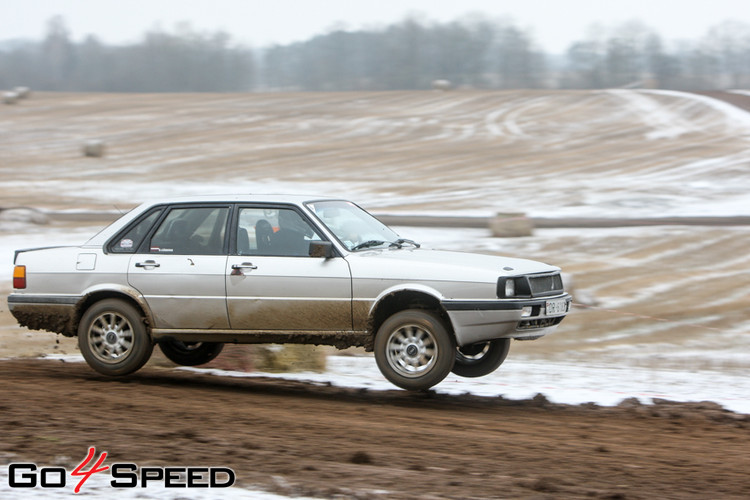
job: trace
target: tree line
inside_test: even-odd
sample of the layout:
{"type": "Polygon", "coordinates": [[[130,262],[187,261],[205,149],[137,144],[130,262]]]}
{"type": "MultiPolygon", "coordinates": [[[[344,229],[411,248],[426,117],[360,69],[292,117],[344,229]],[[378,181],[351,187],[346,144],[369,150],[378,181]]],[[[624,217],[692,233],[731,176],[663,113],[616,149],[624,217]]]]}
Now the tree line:
{"type": "Polygon", "coordinates": [[[619,87],[646,87],[683,90],[703,90],[750,87],[750,26],[732,20],[713,27],[699,40],[665,41],[656,31],[635,20],[608,30],[592,28],[561,55],[546,54],[539,49],[531,34],[512,23],[476,15],[451,22],[437,23],[409,18],[377,30],[334,30],[302,42],[255,49],[238,44],[226,32],[200,33],[184,23],[172,32],[153,30],[146,33],[139,42],[128,45],[106,45],[92,35],[75,43],[62,17],[50,19],[43,40],[0,44],[0,89],[24,85],[38,90],[130,92],[275,91],[417,90],[430,88],[436,80],[448,81],[454,87],[488,89],[543,88],[584,89],[619,87]]]}

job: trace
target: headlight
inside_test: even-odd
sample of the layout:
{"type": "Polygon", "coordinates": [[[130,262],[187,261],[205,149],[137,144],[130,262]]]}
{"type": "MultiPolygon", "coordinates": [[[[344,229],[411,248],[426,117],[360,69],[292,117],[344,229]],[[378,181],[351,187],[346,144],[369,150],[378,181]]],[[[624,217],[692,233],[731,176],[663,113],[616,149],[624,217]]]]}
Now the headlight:
{"type": "Polygon", "coordinates": [[[531,297],[530,289],[528,283],[528,279],[524,276],[518,276],[514,277],[498,277],[496,293],[498,298],[508,298],[531,297]]]}

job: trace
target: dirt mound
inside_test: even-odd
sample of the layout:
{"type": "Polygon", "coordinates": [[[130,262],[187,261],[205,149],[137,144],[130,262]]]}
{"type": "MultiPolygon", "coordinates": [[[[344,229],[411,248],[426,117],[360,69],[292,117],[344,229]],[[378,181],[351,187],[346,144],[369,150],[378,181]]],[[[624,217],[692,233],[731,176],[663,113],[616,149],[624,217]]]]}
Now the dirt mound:
{"type": "Polygon", "coordinates": [[[750,111],[750,95],[718,91],[706,91],[704,92],[695,92],[698,94],[703,95],[724,101],[747,111],[750,111]]]}
{"type": "Polygon", "coordinates": [[[685,404],[663,401],[647,406],[630,399],[615,408],[550,404],[542,395],[527,401],[395,391],[376,392],[273,379],[237,379],[208,376],[175,370],[151,368],[122,379],[106,379],[82,364],[32,360],[0,361],[5,396],[0,406],[0,424],[4,430],[0,453],[7,462],[22,460],[73,467],[85,457],[89,446],[108,453],[107,464],[119,461],[158,466],[191,465],[232,467],[239,483],[292,495],[343,496],[355,498],[548,498],[744,498],[750,486],[748,450],[750,446],[750,417],[730,413],[711,403],[685,404]]]}

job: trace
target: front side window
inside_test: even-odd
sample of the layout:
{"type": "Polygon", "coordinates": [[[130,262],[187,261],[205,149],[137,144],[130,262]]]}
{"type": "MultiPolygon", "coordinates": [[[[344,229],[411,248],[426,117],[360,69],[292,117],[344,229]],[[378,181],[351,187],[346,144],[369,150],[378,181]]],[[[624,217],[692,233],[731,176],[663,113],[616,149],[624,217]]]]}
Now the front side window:
{"type": "Polygon", "coordinates": [[[227,220],[229,213],[229,207],[197,207],[195,208],[174,208],[168,213],[151,239],[148,249],[149,253],[189,255],[218,255],[224,253],[224,245],[227,220]]]}
{"type": "Polygon", "coordinates": [[[237,254],[243,255],[284,256],[304,257],[309,256],[310,241],[321,240],[319,233],[296,211],[290,208],[241,208],[239,212],[237,234],[237,254]]]}

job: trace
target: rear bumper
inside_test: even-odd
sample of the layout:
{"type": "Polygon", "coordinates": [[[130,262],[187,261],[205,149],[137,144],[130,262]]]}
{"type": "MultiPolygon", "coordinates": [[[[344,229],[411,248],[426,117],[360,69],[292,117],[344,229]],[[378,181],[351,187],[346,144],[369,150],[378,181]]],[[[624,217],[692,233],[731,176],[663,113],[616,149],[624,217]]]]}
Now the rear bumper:
{"type": "Polygon", "coordinates": [[[45,330],[74,337],[75,333],[73,325],[76,311],[76,305],[80,300],[81,296],[49,295],[12,294],[8,298],[8,306],[11,313],[16,319],[20,325],[35,330],[45,330]]]}
{"type": "Polygon", "coordinates": [[[522,299],[479,301],[460,301],[448,300],[440,302],[452,322],[458,346],[463,346],[479,342],[502,338],[528,339],[541,337],[553,331],[571,309],[572,297],[568,294],[540,299],[522,299]],[[547,314],[548,302],[561,302],[565,303],[565,311],[547,314]]]}

